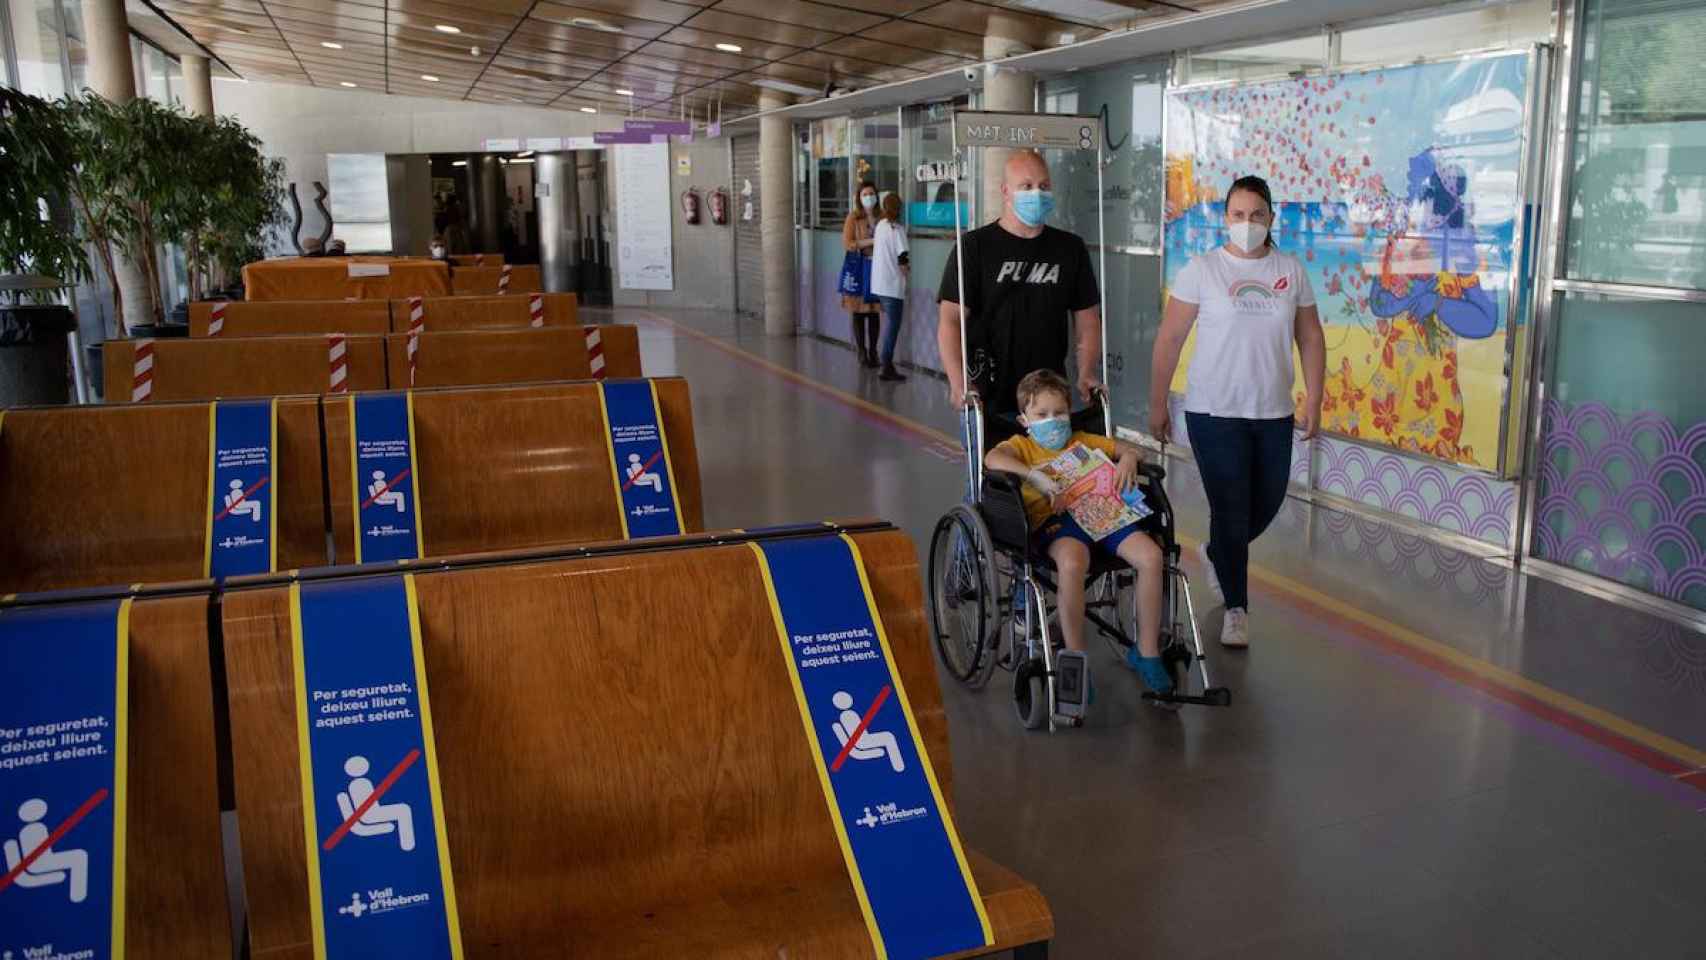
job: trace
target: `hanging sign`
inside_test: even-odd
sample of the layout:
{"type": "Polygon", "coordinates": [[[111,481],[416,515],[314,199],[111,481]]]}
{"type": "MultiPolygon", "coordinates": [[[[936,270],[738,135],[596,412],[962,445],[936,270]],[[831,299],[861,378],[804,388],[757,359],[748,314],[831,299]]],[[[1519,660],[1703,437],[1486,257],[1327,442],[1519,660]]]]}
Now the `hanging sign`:
{"type": "Polygon", "coordinates": [[[376,960],[460,960],[461,944],[442,805],[413,576],[395,576],[291,585],[291,617],[304,825],[309,851],[309,897],[316,958],[376,960]]]}
{"type": "Polygon", "coordinates": [[[624,120],[623,132],[629,134],[664,135],[689,136],[693,133],[691,121],[679,120],[624,120]]]}
{"type": "Polygon", "coordinates": [[[874,602],[857,547],[849,537],[830,535],[754,544],[815,767],[877,955],[893,958],[925,958],[976,950],[994,943],[990,925],[917,727],[874,602]]]}
{"type": "Polygon", "coordinates": [[[1099,147],[1100,119],[1094,116],[1086,117],[1065,115],[955,111],[954,120],[958,146],[1008,147],[1013,148],[1094,150],[1099,147]]]}
{"type": "Polygon", "coordinates": [[[277,439],[277,398],[256,400],[215,402],[210,405],[210,452],[208,512],[203,576],[218,578],[270,572],[276,568],[277,526],[276,463],[277,439]]]}
{"type": "Polygon", "coordinates": [[[648,380],[602,382],[599,386],[620,510],[624,538],[677,535],[683,533],[675,492],[677,488],[654,385],[648,380]]]}
{"type": "Polygon", "coordinates": [[[414,434],[412,394],[404,392],[353,395],[350,400],[352,484],[355,509],[355,562],[366,563],[416,559],[423,554],[416,464],[414,454],[414,434]]]}
{"type": "Polygon", "coordinates": [[[70,958],[106,960],[124,955],[124,910],[129,599],[0,611],[0,677],[7,678],[5,695],[0,697],[0,831],[5,855],[0,864],[0,955],[16,958],[70,958]]]}

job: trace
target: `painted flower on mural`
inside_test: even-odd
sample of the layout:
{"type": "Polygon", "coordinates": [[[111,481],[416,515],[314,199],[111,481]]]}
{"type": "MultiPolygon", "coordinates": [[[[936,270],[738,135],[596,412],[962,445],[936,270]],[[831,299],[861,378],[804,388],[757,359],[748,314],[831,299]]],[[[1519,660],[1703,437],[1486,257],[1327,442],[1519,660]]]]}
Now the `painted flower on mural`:
{"type": "Polygon", "coordinates": [[[1388,393],[1383,397],[1376,397],[1370,400],[1370,405],[1374,427],[1390,438],[1396,429],[1398,421],[1396,410],[1397,405],[1396,394],[1388,393]]]}
{"type": "MultiPolygon", "coordinates": [[[[1439,402],[1439,395],[1436,389],[1433,374],[1429,373],[1420,381],[1415,383],[1415,391],[1416,397],[1415,404],[1417,409],[1424,412],[1432,411],[1439,402]]],[[[1431,431],[1433,424],[1431,417],[1416,422],[1425,422],[1431,431]]]]}

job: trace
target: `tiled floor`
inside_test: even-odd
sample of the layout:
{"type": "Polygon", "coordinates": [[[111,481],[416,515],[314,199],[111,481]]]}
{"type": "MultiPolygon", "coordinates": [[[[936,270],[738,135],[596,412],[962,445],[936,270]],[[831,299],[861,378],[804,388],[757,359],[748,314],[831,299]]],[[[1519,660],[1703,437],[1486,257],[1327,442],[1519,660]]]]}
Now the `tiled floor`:
{"type": "MultiPolygon", "coordinates": [[[[1000,672],[983,692],[942,681],[952,727],[956,806],[966,840],[1038,883],[1052,902],[1059,930],[1055,955],[1066,958],[1212,955],[1250,957],[1706,957],[1706,791],[1683,782],[1706,743],[1706,635],[1457,552],[1380,523],[1293,501],[1254,551],[1253,648],[1240,656],[1213,649],[1214,665],[1236,694],[1234,706],[1168,715],[1145,708],[1105,651],[1094,660],[1100,696],[1088,727],[1051,736],[1023,731],[1013,717],[1000,672]]],[[[808,338],[770,338],[722,313],[616,309],[617,319],[640,323],[647,373],[682,373],[691,383],[710,528],[877,515],[905,527],[924,550],[938,516],[959,498],[961,455],[933,433],[957,432],[942,382],[923,376],[892,386],[856,368],[849,350],[808,338]]],[[[1206,533],[1206,514],[1189,465],[1173,464],[1169,484],[1186,538],[1206,533]]],[[[1201,612],[1204,630],[1218,629],[1218,610],[1201,612]]]]}

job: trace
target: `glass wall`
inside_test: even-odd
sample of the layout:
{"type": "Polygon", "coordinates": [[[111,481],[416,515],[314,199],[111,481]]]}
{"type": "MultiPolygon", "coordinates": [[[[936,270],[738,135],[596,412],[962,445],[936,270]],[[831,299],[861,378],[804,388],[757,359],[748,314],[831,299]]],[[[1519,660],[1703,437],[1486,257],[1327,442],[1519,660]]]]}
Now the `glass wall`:
{"type": "MultiPolygon", "coordinates": [[[[951,235],[954,221],[956,186],[952,180],[934,174],[947,171],[935,166],[931,176],[920,178],[916,174],[927,165],[945,165],[953,161],[951,129],[952,111],[967,109],[967,98],[955,100],[909,107],[904,111],[903,138],[906,171],[905,218],[911,235],[918,236],[938,231],[951,235]]],[[[976,191],[966,188],[959,197],[962,227],[968,227],[975,222],[970,215],[975,206],[976,191]]],[[[968,187],[963,180],[959,186],[968,187]]]]}
{"type": "Polygon", "coordinates": [[[1105,163],[1101,193],[1097,191],[1095,156],[1087,152],[1062,153],[1053,158],[1052,176],[1057,203],[1054,225],[1081,235],[1101,259],[1105,296],[1107,383],[1114,403],[1115,423],[1136,428],[1146,420],[1150,356],[1158,329],[1161,302],[1159,245],[1164,188],[1161,133],[1162,102],[1168,69],[1165,59],[1078,73],[1044,82],[1038,94],[1044,112],[1103,116],[1105,163]],[[1105,246],[1097,250],[1098,236],[1105,234],[1105,246]]]}
{"type": "Polygon", "coordinates": [[[15,86],[23,92],[50,99],[62,96],[66,90],[57,6],[54,0],[0,0],[7,3],[15,55],[15,86]]]}
{"type": "Polygon", "coordinates": [[[849,117],[822,119],[813,124],[811,141],[812,159],[811,167],[813,196],[814,227],[839,229],[851,207],[852,179],[849,156],[849,117]]]}
{"type": "Polygon", "coordinates": [[[1706,80],[1693,62],[1706,7],[1667,0],[1585,0],[1563,276],[1558,283],[1536,485],[1533,550],[1538,557],[1608,578],[1702,610],[1706,608],[1706,395],[1699,385],[1706,362],[1706,80]]]}

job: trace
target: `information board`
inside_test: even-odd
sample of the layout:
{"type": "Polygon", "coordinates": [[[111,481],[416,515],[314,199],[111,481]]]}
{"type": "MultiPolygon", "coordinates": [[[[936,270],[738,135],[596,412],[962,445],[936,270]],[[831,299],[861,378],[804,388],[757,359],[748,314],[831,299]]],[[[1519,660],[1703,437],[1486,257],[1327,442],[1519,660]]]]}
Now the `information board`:
{"type": "Polygon", "coordinates": [[[624,289],[673,290],[671,193],[668,144],[635,144],[615,147],[618,283],[624,289]]]}

